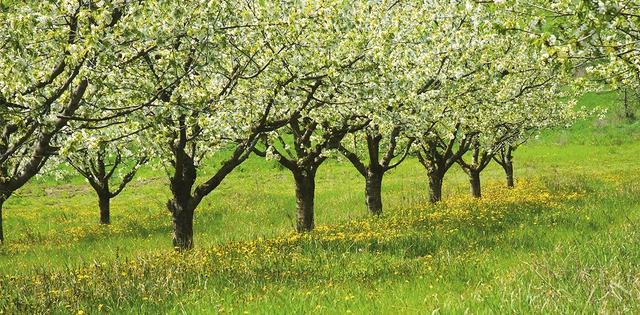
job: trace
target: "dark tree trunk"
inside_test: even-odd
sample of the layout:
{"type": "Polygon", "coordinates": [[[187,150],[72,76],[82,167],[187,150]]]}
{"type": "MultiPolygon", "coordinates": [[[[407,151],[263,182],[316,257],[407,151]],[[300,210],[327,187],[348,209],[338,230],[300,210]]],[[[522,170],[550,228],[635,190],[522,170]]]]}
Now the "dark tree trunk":
{"type": "Polygon", "coordinates": [[[188,141],[186,121],[185,116],[181,116],[178,120],[180,131],[179,136],[172,144],[172,150],[174,154],[174,173],[170,180],[170,187],[172,194],[172,199],[168,201],[166,205],[172,216],[173,230],[173,247],[181,251],[188,250],[193,248],[193,222],[194,212],[197,202],[192,199],[191,191],[197,177],[196,169],[193,157],[185,152],[185,149],[188,141]]]}
{"type": "Polygon", "coordinates": [[[506,178],[506,183],[508,188],[514,188],[514,178],[513,161],[512,154],[513,150],[514,150],[512,146],[505,146],[499,154],[499,158],[493,158],[504,169],[506,178]]]}
{"type": "Polygon", "coordinates": [[[173,246],[181,250],[187,250],[192,249],[194,244],[193,237],[193,211],[181,211],[180,215],[172,217],[173,223],[173,246]]]}
{"type": "Polygon", "coordinates": [[[381,189],[382,185],[383,176],[384,172],[375,172],[370,169],[367,171],[366,182],[366,187],[365,191],[366,197],[366,205],[369,212],[373,215],[381,215],[382,211],[381,189]]]}
{"type": "Polygon", "coordinates": [[[298,233],[312,231],[314,228],[314,204],[315,182],[315,173],[309,172],[305,175],[299,174],[294,174],[296,198],[296,230],[298,233]]]}
{"type": "Polygon", "coordinates": [[[99,196],[100,221],[101,224],[110,224],[110,196],[99,196]]]}
{"type": "Polygon", "coordinates": [[[480,171],[477,171],[472,169],[468,172],[470,187],[470,196],[473,198],[481,198],[481,188],[480,175],[480,171]]]}
{"type": "Polygon", "coordinates": [[[503,164],[503,168],[505,172],[506,178],[506,183],[508,188],[513,188],[514,186],[514,176],[513,165],[511,160],[509,160],[504,166],[503,164]]]}
{"type": "Polygon", "coordinates": [[[432,203],[436,203],[442,201],[442,194],[443,176],[437,172],[433,172],[429,171],[428,173],[429,185],[429,201],[432,203]]]}
{"type": "Polygon", "coordinates": [[[192,185],[196,178],[195,169],[190,159],[187,159],[187,166],[177,179],[175,176],[171,181],[171,189],[173,198],[167,202],[167,207],[172,216],[173,230],[173,247],[180,251],[192,249],[194,244],[193,239],[193,223],[194,211],[197,204],[193,199],[190,193],[192,185]]]}
{"type": "Polygon", "coordinates": [[[168,202],[167,207],[172,212],[173,238],[173,247],[181,251],[192,249],[194,244],[193,239],[193,227],[194,209],[189,208],[188,202],[180,202],[175,198],[168,202]]]}

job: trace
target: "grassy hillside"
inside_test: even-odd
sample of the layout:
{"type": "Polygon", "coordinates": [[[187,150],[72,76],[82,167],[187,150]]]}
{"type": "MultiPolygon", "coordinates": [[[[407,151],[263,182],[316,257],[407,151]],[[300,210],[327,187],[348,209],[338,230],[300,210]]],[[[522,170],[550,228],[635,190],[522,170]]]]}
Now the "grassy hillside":
{"type": "Polygon", "coordinates": [[[295,202],[292,176],[274,163],[253,158],[236,170],[195,212],[196,250],[181,254],[171,250],[171,220],[164,206],[168,196],[167,181],[161,170],[144,169],[139,179],[113,201],[111,226],[98,226],[97,198],[79,177],[58,181],[46,176],[29,184],[6,203],[4,212],[7,243],[0,248],[0,312],[72,314],[117,313],[235,313],[244,314],[321,313],[334,314],[515,313],[637,313],[640,309],[640,237],[637,226],[640,218],[640,179],[635,162],[640,153],[638,121],[623,120],[616,113],[613,94],[586,94],[580,105],[611,107],[607,119],[583,121],[570,129],[547,131],[515,152],[516,189],[504,189],[502,169],[493,164],[482,174],[484,199],[469,200],[466,176],[455,167],[445,178],[444,202],[435,206],[427,204],[426,173],[414,158],[386,176],[383,189],[384,215],[379,218],[368,217],[364,203],[364,180],[346,161],[332,160],[322,166],[317,177],[316,218],[317,231],[302,235],[292,234],[295,202]]]}

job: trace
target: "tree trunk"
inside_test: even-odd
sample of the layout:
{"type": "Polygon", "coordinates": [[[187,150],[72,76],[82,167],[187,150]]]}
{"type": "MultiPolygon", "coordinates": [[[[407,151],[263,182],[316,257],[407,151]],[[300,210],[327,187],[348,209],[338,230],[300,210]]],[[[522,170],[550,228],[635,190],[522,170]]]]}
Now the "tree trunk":
{"type": "Polygon", "coordinates": [[[440,202],[442,198],[442,194],[443,176],[437,172],[428,172],[429,186],[429,200],[432,204],[435,203],[440,202]]]}
{"type": "Polygon", "coordinates": [[[476,170],[470,169],[468,172],[470,187],[470,196],[473,198],[481,198],[481,187],[480,176],[480,172],[476,170]]]}
{"type": "Polygon", "coordinates": [[[101,224],[110,224],[110,199],[112,199],[108,196],[99,196],[100,221],[101,224]]]}
{"type": "Polygon", "coordinates": [[[513,165],[511,160],[510,160],[504,164],[503,167],[506,177],[506,183],[508,188],[513,188],[514,186],[514,176],[513,165]]]}
{"type": "Polygon", "coordinates": [[[193,227],[194,209],[189,208],[188,202],[180,202],[175,197],[166,205],[172,214],[173,232],[173,247],[180,251],[192,249],[194,244],[193,239],[193,227]]]}
{"type": "Polygon", "coordinates": [[[188,250],[193,248],[194,241],[193,240],[193,211],[182,211],[179,216],[172,216],[173,224],[173,246],[179,250],[188,250]]]}
{"type": "Polygon", "coordinates": [[[315,182],[315,174],[311,172],[305,175],[299,174],[295,174],[294,177],[295,181],[296,203],[296,231],[299,233],[311,231],[314,229],[314,204],[315,182]]]}
{"type": "Polygon", "coordinates": [[[506,146],[503,150],[500,157],[500,160],[497,160],[504,170],[506,178],[506,183],[508,188],[514,188],[514,174],[513,165],[512,152],[513,150],[511,146],[506,146]]]}
{"type": "Polygon", "coordinates": [[[370,214],[378,216],[382,214],[382,209],[381,190],[383,175],[385,173],[377,173],[368,169],[366,179],[366,204],[370,214]]]}

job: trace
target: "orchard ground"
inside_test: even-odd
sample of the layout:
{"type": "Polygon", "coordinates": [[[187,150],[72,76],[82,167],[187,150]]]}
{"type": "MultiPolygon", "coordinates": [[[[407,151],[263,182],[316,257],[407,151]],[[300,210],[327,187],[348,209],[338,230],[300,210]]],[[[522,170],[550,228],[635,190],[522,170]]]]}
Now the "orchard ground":
{"type": "Polygon", "coordinates": [[[293,177],[275,162],[253,157],[230,175],[195,211],[195,249],[182,254],[171,249],[171,218],[165,207],[169,192],[164,171],[146,169],[112,204],[112,225],[98,225],[97,197],[80,176],[57,180],[47,175],[33,181],[4,204],[6,244],[0,247],[0,312],[69,314],[132,313],[346,314],[503,313],[634,313],[640,312],[640,176],[636,160],[640,153],[640,122],[618,118],[615,94],[587,94],[580,105],[610,107],[607,119],[580,122],[570,129],[547,131],[515,151],[516,189],[505,189],[502,169],[495,163],[482,173],[483,199],[469,199],[466,175],[456,166],[445,176],[444,203],[429,205],[425,169],[413,158],[385,176],[383,187],[384,215],[379,218],[369,217],[364,202],[364,180],[346,160],[333,159],[318,170],[315,232],[295,235],[293,177]]]}

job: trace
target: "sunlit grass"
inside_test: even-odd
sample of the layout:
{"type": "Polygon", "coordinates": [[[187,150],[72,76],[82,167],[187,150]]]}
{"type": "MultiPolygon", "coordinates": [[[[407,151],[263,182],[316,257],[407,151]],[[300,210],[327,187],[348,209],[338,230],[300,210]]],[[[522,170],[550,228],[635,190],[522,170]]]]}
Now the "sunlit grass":
{"type": "MultiPolygon", "coordinates": [[[[573,312],[582,310],[612,312],[637,310],[638,287],[638,241],[634,227],[639,215],[635,206],[640,188],[634,184],[640,177],[622,173],[602,172],[577,186],[565,185],[552,175],[520,180],[516,188],[508,190],[496,179],[485,184],[485,199],[473,200],[462,193],[452,193],[447,201],[435,206],[420,202],[411,207],[389,209],[381,219],[363,216],[336,224],[322,224],[312,233],[302,235],[284,231],[278,236],[263,237],[251,235],[242,240],[220,242],[182,254],[167,248],[166,226],[169,219],[164,212],[145,210],[145,204],[133,205],[143,210],[120,216],[112,226],[98,226],[91,206],[75,210],[74,218],[58,219],[70,225],[60,230],[43,230],[39,236],[20,235],[26,242],[12,242],[2,248],[4,277],[0,282],[0,294],[6,297],[1,307],[6,312],[96,313],[101,312],[229,312],[270,313],[293,312],[368,313],[380,311],[387,313],[412,313],[426,311],[462,312],[466,309],[519,312],[573,312]],[[78,255],[61,263],[37,256],[55,252],[78,255]],[[8,257],[17,257],[21,265],[10,262],[8,257]],[[155,243],[164,238],[166,243],[155,243]]],[[[569,173],[566,183],[586,179],[582,175],[569,173]]]]}
{"type": "Polygon", "coordinates": [[[274,163],[252,158],[232,175],[197,208],[195,220],[196,250],[180,254],[171,248],[171,220],[164,206],[169,196],[166,179],[161,171],[143,170],[140,178],[113,201],[111,226],[98,225],[97,199],[83,181],[72,177],[56,183],[48,177],[33,182],[10,198],[3,208],[7,243],[0,248],[0,312],[69,314],[132,313],[344,314],[503,313],[604,313],[638,313],[640,296],[640,176],[635,165],[640,148],[634,139],[640,134],[632,121],[623,128],[594,124],[547,134],[516,151],[516,188],[505,189],[502,170],[493,164],[483,174],[483,199],[469,199],[466,175],[454,168],[446,177],[443,203],[428,205],[424,169],[412,158],[386,176],[383,189],[384,213],[382,217],[368,217],[364,202],[364,181],[347,162],[331,160],[318,172],[316,206],[316,231],[306,234],[293,234],[294,196],[292,177],[274,163]],[[618,141],[589,142],[599,134],[618,141]]]}

